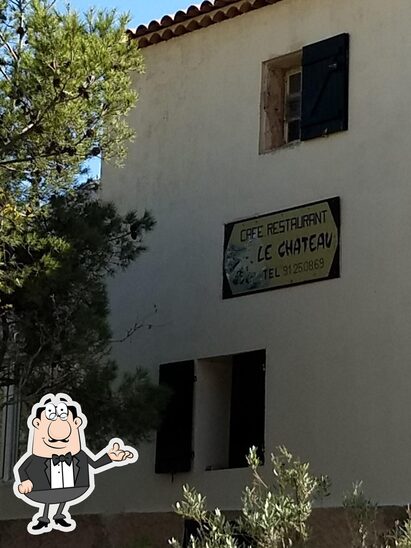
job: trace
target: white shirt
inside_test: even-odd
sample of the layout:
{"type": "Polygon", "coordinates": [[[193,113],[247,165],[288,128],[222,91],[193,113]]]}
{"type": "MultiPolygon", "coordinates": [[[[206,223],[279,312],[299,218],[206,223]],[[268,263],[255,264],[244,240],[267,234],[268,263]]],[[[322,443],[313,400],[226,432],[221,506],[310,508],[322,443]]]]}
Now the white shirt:
{"type": "Polygon", "coordinates": [[[65,488],[74,487],[74,477],[73,462],[69,465],[65,462],[61,462],[55,465],[54,466],[53,462],[51,458],[51,489],[61,488],[65,488]]]}

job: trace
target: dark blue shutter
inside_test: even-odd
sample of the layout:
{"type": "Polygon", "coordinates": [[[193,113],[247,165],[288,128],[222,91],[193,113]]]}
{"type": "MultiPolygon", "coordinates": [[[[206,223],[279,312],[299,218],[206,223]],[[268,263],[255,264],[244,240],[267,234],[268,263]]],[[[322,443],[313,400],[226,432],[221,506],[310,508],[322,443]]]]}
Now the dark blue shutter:
{"type": "Polygon", "coordinates": [[[164,418],[157,433],[155,473],[171,473],[186,472],[191,469],[192,453],[193,392],[194,374],[194,361],[165,364],[160,366],[159,384],[171,389],[171,397],[164,414],[164,418]]]}
{"type": "Polygon", "coordinates": [[[343,34],[303,47],[302,64],[303,79],[302,84],[302,105],[301,140],[307,140],[348,129],[348,91],[349,69],[349,34],[343,34]]]}
{"type": "Polygon", "coordinates": [[[261,350],[235,355],[233,357],[230,426],[229,453],[229,468],[247,467],[246,456],[249,452],[249,447],[257,446],[260,459],[264,460],[265,403],[265,350],[261,350]]]}

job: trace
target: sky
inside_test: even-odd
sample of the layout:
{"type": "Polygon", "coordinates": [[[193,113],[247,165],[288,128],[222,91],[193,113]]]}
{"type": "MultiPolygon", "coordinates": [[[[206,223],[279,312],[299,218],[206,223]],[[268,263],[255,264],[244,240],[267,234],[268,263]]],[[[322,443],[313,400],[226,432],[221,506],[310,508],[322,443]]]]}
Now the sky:
{"type": "MultiPolygon", "coordinates": [[[[116,8],[119,12],[130,12],[131,17],[130,28],[134,28],[141,24],[147,24],[154,19],[158,19],[167,14],[172,14],[181,9],[184,9],[195,3],[199,3],[201,0],[100,0],[57,0],[57,7],[61,9],[68,4],[77,11],[82,12],[86,11],[88,8],[93,7],[108,9],[116,8]]],[[[93,176],[99,176],[100,170],[100,162],[97,158],[89,163],[90,170],[93,176]]]]}
{"type": "MultiPolygon", "coordinates": [[[[119,12],[130,12],[131,17],[130,28],[134,28],[141,24],[148,23],[154,19],[158,19],[167,14],[172,14],[181,9],[185,9],[191,4],[200,2],[197,0],[190,2],[190,0],[57,0],[57,6],[61,9],[68,4],[77,11],[82,12],[86,11],[88,8],[93,7],[108,9],[116,8],[119,12]]],[[[93,176],[99,176],[100,170],[100,162],[98,158],[88,163],[93,176]]]]}
{"type": "Polygon", "coordinates": [[[144,24],[149,22],[154,19],[158,19],[167,14],[172,14],[181,9],[185,9],[190,5],[200,2],[200,0],[193,0],[193,3],[188,0],[66,0],[58,0],[59,8],[64,7],[68,2],[76,11],[84,11],[93,6],[108,9],[115,8],[122,12],[130,12],[132,19],[130,26],[131,28],[136,27],[140,24],[144,24]]]}

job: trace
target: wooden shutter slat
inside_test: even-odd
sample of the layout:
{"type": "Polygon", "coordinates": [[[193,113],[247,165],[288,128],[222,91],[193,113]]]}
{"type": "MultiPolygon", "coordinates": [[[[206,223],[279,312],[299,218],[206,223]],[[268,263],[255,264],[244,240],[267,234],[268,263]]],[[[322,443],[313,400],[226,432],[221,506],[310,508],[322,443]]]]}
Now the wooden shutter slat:
{"type": "Polygon", "coordinates": [[[345,33],[307,46],[303,48],[302,63],[303,78],[302,85],[302,105],[301,140],[308,140],[348,129],[348,90],[349,68],[349,35],[345,33]]]}

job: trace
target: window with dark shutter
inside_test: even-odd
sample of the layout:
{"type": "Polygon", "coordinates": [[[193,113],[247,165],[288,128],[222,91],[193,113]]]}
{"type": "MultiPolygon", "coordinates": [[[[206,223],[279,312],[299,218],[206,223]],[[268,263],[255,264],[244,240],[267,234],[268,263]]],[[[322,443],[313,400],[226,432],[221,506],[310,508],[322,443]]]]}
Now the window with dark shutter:
{"type": "Polygon", "coordinates": [[[192,453],[193,394],[194,372],[194,361],[169,364],[160,365],[160,374],[159,381],[160,385],[167,386],[171,391],[171,397],[164,415],[164,419],[160,428],[157,433],[155,473],[172,473],[186,472],[191,469],[192,453]]]}
{"type": "Polygon", "coordinates": [[[299,51],[265,61],[262,66],[262,78],[260,118],[260,154],[297,142],[321,137],[348,129],[349,54],[349,34],[344,33],[304,47],[299,51]],[[300,74],[302,74],[302,87],[300,88],[300,74]]]}
{"type": "Polygon", "coordinates": [[[250,447],[254,446],[258,447],[258,454],[262,461],[264,457],[265,421],[265,373],[266,351],[262,349],[248,352],[200,359],[196,365],[196,425],[195,431],[196,439],[196,468],[210,471],[248,466],[246,460],[250,447]]]}
{"type": "Polygon", "coordinates": [[[263,461],[264,454],[265,404],[265,351],[263,350],[233,355],[231,405],[229,452],[229,467],[231,468],[247,466],[246,459],[250,447],[254,446],[258,448],[259,457],[263,461]]]}
{"type": "Polygon", "coordinates": [[[302,105],[301,140],[307,140],[341,131],[348,130],[348,91],[349,69],[349,34],[341,34],[340,35],[303,47],[302,62],[303,81],[302,86],[302,105]]]}

